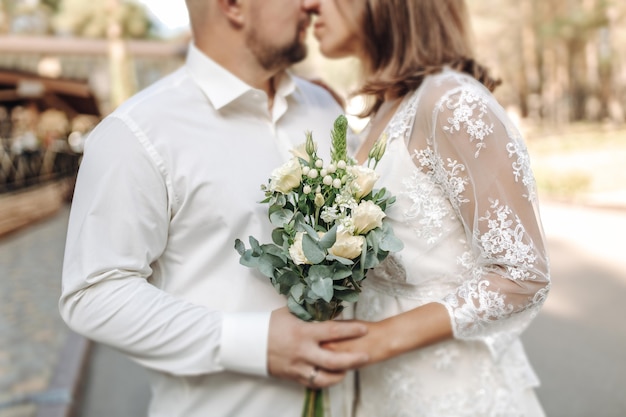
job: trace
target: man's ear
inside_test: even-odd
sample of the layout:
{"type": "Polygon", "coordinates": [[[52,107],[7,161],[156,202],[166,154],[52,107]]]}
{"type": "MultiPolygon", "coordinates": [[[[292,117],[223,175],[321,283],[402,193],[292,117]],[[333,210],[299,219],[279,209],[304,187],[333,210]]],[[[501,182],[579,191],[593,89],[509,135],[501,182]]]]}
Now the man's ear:
{"type": "Polygon", "coordinates": [[[238,27],[243,26],[244,21],[243,4],[243,0],[217,0],[219,10],[225,15],[230,23],[238,27]]]}

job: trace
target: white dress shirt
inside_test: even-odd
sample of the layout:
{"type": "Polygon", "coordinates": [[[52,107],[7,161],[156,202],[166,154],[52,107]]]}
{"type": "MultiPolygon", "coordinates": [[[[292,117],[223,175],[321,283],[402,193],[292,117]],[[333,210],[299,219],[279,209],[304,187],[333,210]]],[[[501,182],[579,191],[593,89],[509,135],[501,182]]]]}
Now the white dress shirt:
{"type": "Polygon", "coordinates": [[[73,200],[65,254],[60,312],[70,328],[96,341],[116,347],[149,369],[153,394],[150,417],[262,417],[297,416],[302,410],[304,387],[267,376],[267,342],[270,312],[286,303],[263,275],[239,264],[239,255],[233,247],[236,238],[246,241],[251,234],[263,242],[271,242],[271,229],[260,185],[290,156],[289,149],[305,141],[305,130],[311,130],[321,153],[328,152],[332,123],[342,110],[326,91],[286,72],[280,76],[272,110],[268,109],[267,94],[244,83],[191,45],[185,66],[135,96],[102,121],[88,138],[73,200]]]}

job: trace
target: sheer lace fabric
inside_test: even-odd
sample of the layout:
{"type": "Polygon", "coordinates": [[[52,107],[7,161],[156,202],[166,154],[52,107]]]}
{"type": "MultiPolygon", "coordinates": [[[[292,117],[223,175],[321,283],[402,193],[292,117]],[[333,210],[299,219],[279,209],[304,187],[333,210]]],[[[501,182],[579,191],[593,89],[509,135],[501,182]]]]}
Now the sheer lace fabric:
{"type": "Polygon", "coordinates": [[[397,196],[397,202],[388,213],[388,219],[405,245],[403,251],[390,257],[368,275],[356,312],[358,319],[379,320],[430,302],[442,303],[449,312],[455,338],[360,371],[362,385],[359,416],[524,416],[528,389],[538,384],[518,337],[538,312],[549,291],[549,274],[543,234],[538,215],[535,186],[527,151],[519,134],[493,96],[474,78],[449,70],[428,78],[418,90],[406,97],[385,130],[389,140],[386,154],[376,170],[382,175],[379,183],[397,196]]]}

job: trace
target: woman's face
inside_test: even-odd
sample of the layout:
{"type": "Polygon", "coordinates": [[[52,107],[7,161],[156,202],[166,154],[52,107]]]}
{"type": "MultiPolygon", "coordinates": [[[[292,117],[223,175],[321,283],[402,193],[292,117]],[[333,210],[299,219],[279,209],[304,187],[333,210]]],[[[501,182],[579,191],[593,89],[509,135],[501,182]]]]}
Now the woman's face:
{"type": "Polygon", "coordinates": [[[360,36],[358,23],[361,19],[362,9],[365,0],[305,0],[304,3],[307,11],[318,16],[314,20],[314,34],[319,43],[321,52],[327,57],[332,58],[339,58],[349,56],[355,56],[360,54],[361,48],[360,36]]]}

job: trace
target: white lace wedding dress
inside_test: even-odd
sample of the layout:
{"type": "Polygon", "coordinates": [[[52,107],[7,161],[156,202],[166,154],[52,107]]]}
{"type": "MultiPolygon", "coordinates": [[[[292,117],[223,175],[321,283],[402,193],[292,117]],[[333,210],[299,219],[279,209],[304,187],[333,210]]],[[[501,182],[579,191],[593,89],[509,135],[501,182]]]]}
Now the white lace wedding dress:
{"type": "Polygon", "coordinates": [[[440,74],[429,76],[417,91],[407,96],[385,129],[388,139],[387,150],[376,171],[382,175],[376,186],[385,187],[397,196],[397,202],[389,211],[388,218],[405,247],[372,271],[364,282],[364,289],[356,308],[356,318],[377,321],[430,302],[439,302],[447,308],[454,331],[454,338],[363,369],[358,373],[360,385],[356,417],[447,417],[544,416],[533,390],[538,383],[518,337],[538,312],[549,291],[548,263],[542,229],[538,215],[534,181],[527,152],[518,132],[494,97],[475,79],[451,70],[446,70],[440,74]]]}

